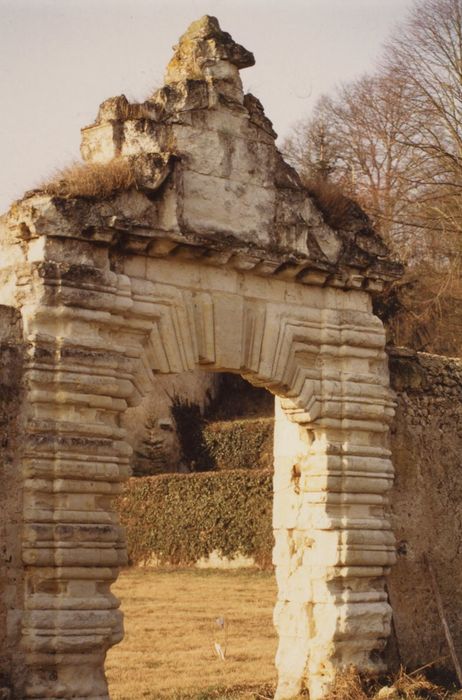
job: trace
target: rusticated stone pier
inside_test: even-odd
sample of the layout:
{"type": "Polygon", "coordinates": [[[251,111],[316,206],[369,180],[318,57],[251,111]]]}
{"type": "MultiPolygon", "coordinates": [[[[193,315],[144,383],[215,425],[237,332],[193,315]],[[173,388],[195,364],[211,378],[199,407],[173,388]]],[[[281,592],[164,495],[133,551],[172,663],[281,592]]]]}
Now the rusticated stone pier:
{"type": "Polygon", "coordinates": [[[33,700],[65,698],[108,699],[103,663],[107,649],[123,637],[122,616],[110,587],[125,560],[124,537],[111,504],[129,473],[131,452],[121,420],[125,410],[150,391],[154,375],[195,369],[234,372],[274,393],[278,398],[275,447],[274,558],[279,593],[274,615],[280,641],[276,662],[279,678],[277,700],[289,699],[307,685],[313,700],[321,700],[342,667],[377,668],[390,629],[390,609],[383,586],[394,557],[394,539],[384,510],[393,476],[387,433],[393,413],[382,325],[371,311],[371,293],[401,273],[368,223],[331,230],[276,147],[274,131],[257,98],[243,92],[238,70],[254,64],[252,54],[234,42],[210,16],[193,24],[180,40],[166,73],[166,84],[142,104],[130,104],[123,95],[102,103],[96,122],[83,130],[82,155],[89,165],[100,164],[110,181],[111,167],[128,166],[132,178],[124,184],[114,178],[113,191],[79,191],[79,181],[27,193],[6,215],[0,240],[0,301],[5,307],[4,346],[18,349],[15,380],[21,391],[10,406],[12,431],[21,437],[6,445],[3,457],[15,493],[2,495],[9,533],[1,573],[9,592],[0,599],[1,681],[13,687],[13,697],[33,700]]]}

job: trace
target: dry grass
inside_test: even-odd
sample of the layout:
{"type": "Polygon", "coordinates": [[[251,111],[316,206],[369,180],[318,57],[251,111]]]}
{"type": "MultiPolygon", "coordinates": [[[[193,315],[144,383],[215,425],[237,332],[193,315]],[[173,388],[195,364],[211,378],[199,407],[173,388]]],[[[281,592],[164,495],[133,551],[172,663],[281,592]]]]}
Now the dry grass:
{"type": "Polygon", "coordinates": [[[351,669],[339,675],[336,681],[335,687],[332,690],[326,700],[368,700],[368,695],[365,690],[363,680],[355,670],[351,669]]]}
{"type": "Polygon", "coordinates": [[[105,198],[119,191],[127,189],[135,185],[135,176],[129,161],[123,158],[116,158],[106,163],[75,163],[57,172],[49,182],[43,184],[40,189],[47,194],[65,197],[98,197],[105,198]]]}
{"type": "Polygon", "coordinates": [[[130,569],[122,573],[113,590],[121,599],[125,617],[125,640],[108,653],[106,668],[112,700],[167,699],[183,700],[190,699],[249,700],[261,697],[273,697],[275,680],[274,657],[276,649],[276,635],[271,621],[276,592],[274,578],[270,573],[242,570],[237,572],[185,570],[130,569]],[[213,640],[224,643],[223,634],[214,621],[224,615],[228,625],[226,661],[220,661],[213,651],[213,640]]]}
{"type": "Polygon", "coordinates": [[[431,681],[421,672],[407,673],[402,669],[393,677],[380,682],[375,678],[360,675],[353,669],[349,669],[338,676],[335,686],[326,700],[410,700],[462,700],[462,693],[437,685],[431,681]]]}
{"type": "Polygon", "coordinates": [[[419,698],[427,698],[430,700],[442,700],[446,698],[456,698],[457,694],[451,693],[446,689],[438,686],[426,678],[423,673],[418,673],[408,674],[402,669],[394,680],[392,686],[403,700],[416,700],[419,698]]]}
{"type": "Polygon", "coordinates": [[[333,229],[338,230],[349,227],[355,221],[361,220],[363,227],[371,225],[365,214],[356,202],[347,196],[337,184],[321,179],[311,179],[303,181],[308,193],[322,213],[327,224],[333,229]]]}
{"type": "MultiPolygon", "coordinates": [[[[277,639],[272,623],[272,613],[276,592],[274,577],[271,573],[248,570],[233,571],[169,570],[133,568],[123,572],[112,589],[121,599],[125,617],[125,640],[108,653],[106,670],[112,700],[269,700],[274,696],[276,677],[274,662],[277,639]],[[228,624],[226,659],[223,663],[213,652],[214,640],[224,644],[224,635],[214,621],[223,615],[228,624]]],[[[395,677],[381,680],[360,676],[352,669],[339,675],[336,685],[326,700],[462,700],[462,693],[433,684],[422,671],[407,674],[403,669],[395,677]]]]}

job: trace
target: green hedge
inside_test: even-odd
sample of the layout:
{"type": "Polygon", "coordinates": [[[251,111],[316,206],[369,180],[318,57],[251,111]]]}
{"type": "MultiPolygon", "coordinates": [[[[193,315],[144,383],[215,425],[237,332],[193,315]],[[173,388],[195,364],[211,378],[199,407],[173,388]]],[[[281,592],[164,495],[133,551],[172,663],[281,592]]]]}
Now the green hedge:
{"type": "Polygon", "coordinates": [[[163,564],[188,565],[216,550],[225,556],[232,556],[238,552],[253,557],[260,567],[270,566],[273,541],[271,521],[272,501],[272,472],[268,470],[228,471],[188,474],[172,474],[130,479],[116,503],[122,522],[126,529],[128,554],[130,563],[145,563],[153,559],[163,564]]]}
{"type": "Polygon", "coordinates": [[[208,423],[203,430],[203,440],[211,461],[217,469],[268,469],[272,467],[273,459],[273,448],[274,418],[257,418],[253,419],[238,420],[208,423]]]}

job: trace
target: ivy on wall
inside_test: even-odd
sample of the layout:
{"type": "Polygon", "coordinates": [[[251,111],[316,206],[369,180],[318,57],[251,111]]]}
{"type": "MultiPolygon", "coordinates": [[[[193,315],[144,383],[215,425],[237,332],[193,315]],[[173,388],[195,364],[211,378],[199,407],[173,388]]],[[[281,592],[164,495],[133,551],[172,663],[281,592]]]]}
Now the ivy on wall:
{"type": "Polygon", "coordinates": [[[189,565],[217,550],[221,555],[231,557],[237,553],[253,557],[260,567],[270,567],[273,542],[271,518],[273,493],[272,484],[272,470],[228,470],[223,472],[206,472],[190,474],[172,474],[130,479],[116,503],[122,523],[126,529],[129,560],[132,564],[154,562],[162,564],[189,565]]]}

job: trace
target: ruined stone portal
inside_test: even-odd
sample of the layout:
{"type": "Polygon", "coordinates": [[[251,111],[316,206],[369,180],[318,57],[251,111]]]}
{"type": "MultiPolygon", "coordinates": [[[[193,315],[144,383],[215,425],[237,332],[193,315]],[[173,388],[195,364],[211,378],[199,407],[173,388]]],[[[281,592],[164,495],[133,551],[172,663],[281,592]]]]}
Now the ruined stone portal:
{"type": "Polygon", "coordinates": [[[5,380],[13,389],[6,407],[9,437],[4,446],[4,486],[11,485],[3,510],[7,552],[1,573],[5,586],[0,603],[0,670],[18,698],[108,698],[103,666],[107,649],[122,638],[122,617],[110,588],[125,560],[124,539],[111,503],[129,473],[131,451],[120,423],[124,411],[149,391],[154,375],[195,369],[235,372],[279,396],[276,422],[274,496],[275,566],[279,592],[274,615],[280,641],[276,660],[279,700],[290,698],[307,684],[313,700],[322,698],[340,668],[353,664],[362,669],[377,668],[389,632],[390,611],[383,583],[394,558],[394,542],[385,510],[393,475],[386,433],[393,413],[381,322],[372,314],[370,294],[401,272],[366,220],[338,231],[329,227],[275,146],[273,129],[256,97],[243,94],[238,70],[254,64],[252,54],[235,43],[210,16],[202,18],[181,38],[166,74],[166,85],[141,104],[130,104],[123,95],[102,103],[96,122],[83,130],[82,153],[87,165],[16,202],[4,219],[0,242],[1,340],[8,353],[5,380]]]}

